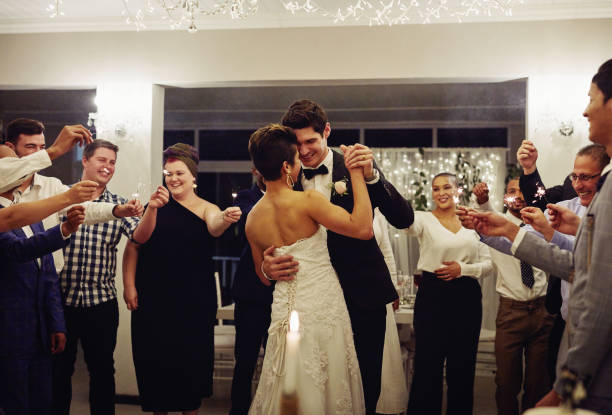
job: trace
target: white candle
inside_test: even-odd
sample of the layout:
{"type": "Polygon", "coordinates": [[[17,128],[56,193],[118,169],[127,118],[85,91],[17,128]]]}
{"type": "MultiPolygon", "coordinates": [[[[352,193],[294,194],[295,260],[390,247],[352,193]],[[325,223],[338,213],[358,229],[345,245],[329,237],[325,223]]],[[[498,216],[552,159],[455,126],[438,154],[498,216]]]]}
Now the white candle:
{"type": "Polygon", "coordinates": [[[297,311],[293,310],[290,315],[289,330],[286,336],[285,377],[283,387],[283,394],[288,395],[295,394],[297,386],[299,363],[299,344],[300,340],[299,327],[299,319],[297,311]]]}

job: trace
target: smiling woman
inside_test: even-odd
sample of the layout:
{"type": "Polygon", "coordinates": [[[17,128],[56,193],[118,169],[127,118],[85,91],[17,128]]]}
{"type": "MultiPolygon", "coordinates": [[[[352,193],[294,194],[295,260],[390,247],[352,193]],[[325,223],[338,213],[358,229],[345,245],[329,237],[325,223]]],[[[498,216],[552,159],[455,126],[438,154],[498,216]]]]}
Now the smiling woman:
{"type": "Polygon", "coordinates": [[[432,185],[433,200],[436,206],[432,212],[415,212],[415,223],[405,231],[419,239],[420,253],[417,269],[423,275],[416,298],[414,323],[416,343],[415,354],[415,368],[408,409],[408,413],[441,413],[442,371],[446,360],[448,408],[449,413],[472,413],[476,353],[482,318],[481,289],[477,279],[485,277],[492,268],[489,252],[474,231],[463,228],[455,213],[455,198],[457,194],[457,178],[451,173],[440,173],[433,178],[432,185]],[[452,344],[451,349],[445,346],[452,344]]]}

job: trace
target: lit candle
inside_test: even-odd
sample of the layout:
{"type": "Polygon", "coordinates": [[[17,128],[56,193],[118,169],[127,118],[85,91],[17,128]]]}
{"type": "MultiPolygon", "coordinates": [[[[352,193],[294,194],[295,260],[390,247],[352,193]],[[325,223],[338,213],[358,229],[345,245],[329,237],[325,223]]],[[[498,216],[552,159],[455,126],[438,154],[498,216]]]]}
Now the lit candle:
{"type": "Polygon", "coordinates": [[[283,387],[283,394],[288,395],[295,394],[297,386],[299,362],[299,344],[300,340],[299,327],[299,319],[297,311],[293,310],[290,315],[289,330],[287,333],[286,338],[285,377],[283,387]]]}
{"type": "Polygon", "coordinates": [[[234,204],[235,204],[235,200],[237,196],[237,192],[233,191],[231,195],[232,195],[233,203],[234,204]]]}

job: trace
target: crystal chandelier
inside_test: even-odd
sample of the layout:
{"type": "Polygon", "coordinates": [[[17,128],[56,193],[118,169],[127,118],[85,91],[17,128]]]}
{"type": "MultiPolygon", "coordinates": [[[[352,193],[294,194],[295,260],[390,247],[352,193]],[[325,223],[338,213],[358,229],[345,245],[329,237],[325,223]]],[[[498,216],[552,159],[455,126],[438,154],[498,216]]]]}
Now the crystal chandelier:
{"type": "Polygon", "coordinates": [[[49,17],[54,18],[58,16],[64,16],[64,13],[61,9],[62,4],[62,0],[55,0],[54,2],[50,3],[46,9],[46,11],[50,14],[49,17]]]}
{"type": "Polygon", "coordinates": [[[347,21],[366,22],[370,25],[388,25],[403,24],[411,22],[430,23],[443,17],[451,17],[459,22],[468,17],[481,15],[486,16],[500,15],[505,16],[512,16],[512,6],[518,3],[522,4],[524,0],[386,0],[369,1],[365,0],[347,0],[345,5],[338,7],[333,11],[323,7],[313,0],[290,0],[283,3],[285,9],[294,14],[298,12],[314,13],[333,18],[335,24],[347,21]]]}
{"type": "Polygon", "coordinates": [[[233,19],[242,19],[252,15],[258,10],[258,0],[222,0],[215,2],[209,6],[204,5],[205,1],[197,0],[150,0],[142,1],[143,7],[130,8],[129,0],[122,0],[123,4],[123,8],[122,15],[125,17],[126,23],[135,25],[137,30],[141,30],[146,28],[145,21],[147,15],[157,15],[161,14],[163,19],[169,22],[171,29],[177,29],[186,28],[189,33],[195,33],[198,29],[196,23],[197,16],[209,16],[228,15],[233,19]]]}

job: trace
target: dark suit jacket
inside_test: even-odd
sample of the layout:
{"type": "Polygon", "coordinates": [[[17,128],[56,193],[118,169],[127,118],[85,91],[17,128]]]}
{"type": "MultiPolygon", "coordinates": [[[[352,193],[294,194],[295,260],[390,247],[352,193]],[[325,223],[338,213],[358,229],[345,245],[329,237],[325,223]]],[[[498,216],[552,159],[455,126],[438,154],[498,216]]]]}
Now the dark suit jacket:
{"type": "Polygon", "coordinates": [[[41,346],[44,353],[50,353],[50,333],[66,332],[58,277],[51,252],[64,247],[69,241],[62,238],[59,224],[45,232],[40,222],[33,225],[34,235],[28,239],[21,228],[0,234],[0,357],[31,357],[41,353],[41,346]],[[41,258],[41,266],[37,263],[36,258],[41,258]]]}
{"type": "Polygon", "coordinates": [[[234,276],[232,291],[232,295],[235,301],[246,302],[268,306],[272,305],[272,300],[273,286],[266,286],[261,282],[254,269],[252,254],[245,232],[245,226],[248,214],[252,208],[261,198],[264,195],[255,183],[252,188],[240,191],[237,196],[234,205],[240,207],[242,212],[242,216],[237,224],[239,237],[243,247],[239,263],[234,276]]]}
{"type": "Polygon", "coordinates": [[[544,211],[547,203],[557,203],[561,201],[575,198],[577,195],[572,185],[571,180],[568,175],[565,179],[563,185],[559,185],[549,188],[545,187],[540,177],[539,173],[536,168],[534,173],[527,175],[521,174],[519,181],[519,185],[527,205],[537,207],[544,211]],[[546,190],[544,197],[538,197],[537,194],[538,186],[543,186],[546,190]]]}
{"type": "MultiPolygon", "coordinates": [[[[375,239],[361,240],[344,236],[328,230],[328,248],[332,264],[336,271],[348,306],[353,308],[368,309],[377,308],[396,300],[398,296],[391,279],[386,263],[375,239]]],[[[380,178],[377,183],[367,186],[373,209],[378,207],[389,223],[398,228],[408,228],[414,222],[414,213],[410,205],[385,178],[379,169],[380,178]]],[[[332,182],[336,182],[344,178],[348,179],[347,187],[349,191],[348,195],[341,196],[332,192],[331,203],[338,205],[351,213],[354,206],[350,181],[350,175],[344,164],[344,156],[333,150],[332,182]]],[[[300,177],[295,188],[299,190],[303,190],[300,177]]]]}
{"type": "MultiPolygon", "coordinates": [[[[549,188],[545,187],[540,177],[539,173],[536,168],[534,173],[527,175],[521,174],[519,181],[519,185],[524,198],[527,205],[537,207],[545,212],[547,203],[557,203],[561,201],[575,198],[577,195],[573,187],[569,175],[565,179],[563,185],[559,185],[549,188]],[[538,186],[544,187],[546,190],[544,197],[537,197],[538,186]]],[[[548,282],[546,298],[546,307],[549,313],[554,314],[559,313],[562,304],[561,287],[561,281],[558,277],[551,275],[548,282]]]]}

